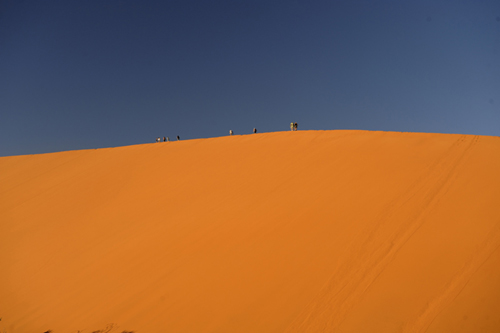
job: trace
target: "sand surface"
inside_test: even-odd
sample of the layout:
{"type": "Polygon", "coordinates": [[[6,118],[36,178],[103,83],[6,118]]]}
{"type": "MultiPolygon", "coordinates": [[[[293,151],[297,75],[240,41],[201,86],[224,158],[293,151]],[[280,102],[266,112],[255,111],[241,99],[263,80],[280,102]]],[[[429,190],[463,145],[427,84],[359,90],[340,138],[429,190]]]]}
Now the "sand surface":
{"type": "Polygon", "coordinates": [[[271,133],[139,145],[125,147],[0,158],[0,333],[29,332],[148,332],[500,332],[500,137],[357,131],[300,131],[271,133]]]}

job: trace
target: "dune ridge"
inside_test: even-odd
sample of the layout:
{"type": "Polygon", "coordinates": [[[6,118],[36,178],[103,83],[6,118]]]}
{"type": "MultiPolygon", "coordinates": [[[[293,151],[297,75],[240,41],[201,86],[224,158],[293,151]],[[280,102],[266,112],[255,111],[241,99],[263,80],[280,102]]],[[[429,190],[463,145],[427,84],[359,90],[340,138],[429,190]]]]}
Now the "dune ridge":
{"type": "Polygon", "coordinates": [[[443,134],[354,131],[299,131],[244,135],[130,146],[0,158],[0,323],[0,332],[193,332],[500,332],[500,137],[443,134]]]}

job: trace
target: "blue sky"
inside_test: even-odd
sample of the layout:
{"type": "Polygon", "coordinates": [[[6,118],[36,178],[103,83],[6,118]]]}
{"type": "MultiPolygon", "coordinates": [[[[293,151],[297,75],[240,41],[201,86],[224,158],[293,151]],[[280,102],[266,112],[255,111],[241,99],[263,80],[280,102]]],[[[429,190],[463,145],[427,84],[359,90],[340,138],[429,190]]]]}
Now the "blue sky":
{"type": "Polygon", "coordinates": [[[299,130],[360,129],[368,130],[457,133],[500,136],[500,1],[426,1],[188,1],[15,1],[0,1],[0,156],[118,146],[151,142],[158,136],[185,139],[225,136],[231,128],[236,134],[249,134],[255,126],[261,132],[288,130],[290,121],[298,122],[299,130]]]}

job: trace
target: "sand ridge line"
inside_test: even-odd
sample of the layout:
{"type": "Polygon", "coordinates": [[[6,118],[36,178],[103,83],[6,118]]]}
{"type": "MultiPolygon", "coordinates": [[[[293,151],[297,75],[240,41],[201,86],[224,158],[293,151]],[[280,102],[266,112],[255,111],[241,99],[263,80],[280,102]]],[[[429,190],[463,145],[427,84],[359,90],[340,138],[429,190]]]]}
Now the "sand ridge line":
{"type": "Polygon", "coordinates": [[[370,286],[394,257],[399,250],[424,222],[423,218],[438,201],[441,195],[449,186],[458,166],[462,163],[470,150],[476,143],[478,138],[474,136],[466,147],[461,148],[468,136],[460,136],[451,146],[446,153],[423,174],[403,195],[392,201],[377,220],[376,226],[365,238],[352,256],[359,260],[347,260],[334,274],[323,288],[318,297],[306,307],[302,313],[293,321],[286,331],[311,331],[326,330],[331,331],[336,329],[370,286]],[[400,220],[409,221],[399,227],[397,232],[389,234],[387,240],[378,245],[383,234],[383,225],[388,226],[392,219],[393,224],[400,220]],[[415,208],[409,210],[410,216],[397,218],[397,215],[410,200],[422,202],[415,208]],[[429,184],[434,178],[438,180],[429,184]]]}
{"type": "Polygon", "coordinates": [[[469,261],[462,266],[462,267],[446,285],[439,294],[429,301],[416,318],[412,321],[407,322],[404,328],[403,332],[425,332],[443,309],[447,306],[461,293],[472,277],[479,269],[490,257],[496,251],[500,249],[500,220],[492,229],[469,261]]]}

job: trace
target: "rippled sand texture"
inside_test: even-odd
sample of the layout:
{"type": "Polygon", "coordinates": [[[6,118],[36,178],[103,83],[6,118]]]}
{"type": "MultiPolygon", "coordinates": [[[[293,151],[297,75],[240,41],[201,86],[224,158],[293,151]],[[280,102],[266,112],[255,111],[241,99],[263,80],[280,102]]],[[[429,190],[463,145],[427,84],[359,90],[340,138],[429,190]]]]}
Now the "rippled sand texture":
{"type": "Polygon", "coordinates": [[[500,332],[500,137],[360,131],[300,131],[258,134],[138,145],[125,147],[0,158],[0,332],[124,332],[480,332],[500,332]]]}

